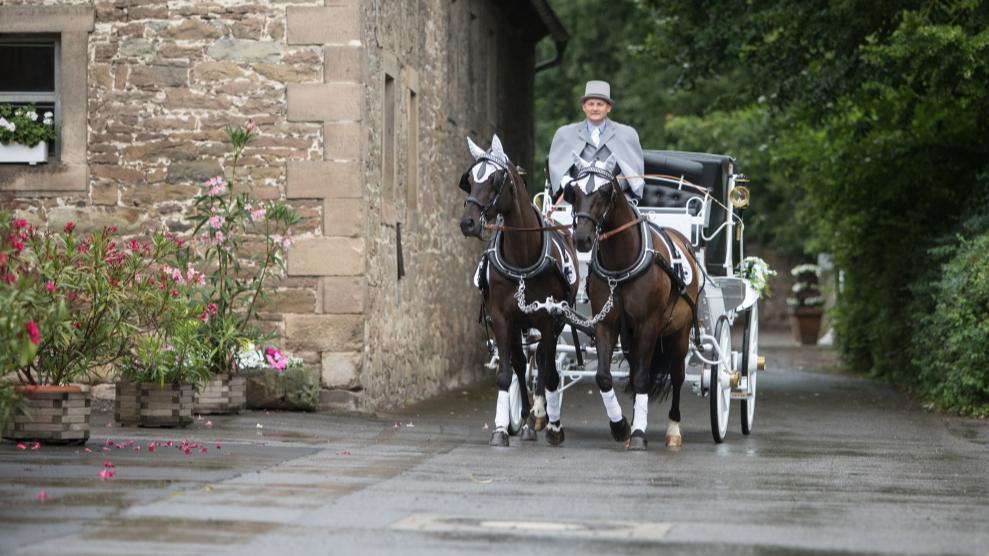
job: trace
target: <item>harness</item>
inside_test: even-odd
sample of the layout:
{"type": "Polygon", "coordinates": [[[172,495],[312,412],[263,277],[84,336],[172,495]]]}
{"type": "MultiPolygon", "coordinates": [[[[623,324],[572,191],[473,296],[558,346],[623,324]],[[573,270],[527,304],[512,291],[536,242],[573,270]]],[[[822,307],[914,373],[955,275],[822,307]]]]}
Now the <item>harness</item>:
{"type": "MultiPolygon", "coordinates": [[[[549,229],[544,229],[542,233],[542,246],[540,255],[537,261],[528,267],[516,267],[509,264],[504,258],[502,252],[502,247],[504,239],[504,231],[499,230],[494,235],[483,255],[481,263],[483,268],[478,268],[478,276],[485,281],[488,263],[499,273],[514,282],[522,281],[541,274],[551,267],[558,273],[565,283],[569,295],[571,288],[571,278],[565,275],[564,264],[558,260],[554,253],[554,248],[566,256],[566,248],[560,237],[549,229]]],[[[542,228],[543,219],[536,206],[531,205],[542,228]]],[[[478,287],[485,289],[487,284],[477,283],[478,287]]]]}
{"type": "MultiPolygon", "coordinates": [[[[694,330],[694,344],[700,348],[700,336],[697,305],[687,292],[687,285],[681,276],[655,248],[652,231],[656,231],[665,244],[672,260],[675,256],[676,248],[666,229],[643,218],[636,207],[632,206],[638,225],[642,239],[640,251],[634,263],[626,268],[615,271],[604,268],[600,261],[600,240],[611,236],[617,229],[605,235],[601,233],[597,219],[585,212],[574,215],[586,218],[594,224],[599,234],[599,240],[594,242],[589,263],[589,271],[608,283],[612,296],[616,286],[635,279],[645,273],[655,263],[671,280],[670,312],[667,320],[672,319],[672,313],[675,307],[673,302],[676,296],[682,298],[691,310],[694,330]]],[[[706,277],[702,266],[697,264],[702,276],[697,278],[701,281],[701,292],[705,284],[706,277]]],[[[600,169],[587,168],[583,171],[600,175],[600,169]]],[[[605,219],[613,204],[607,208],[601,219],[605,219]]],[[[696,258],[690,253],[691,258],[697,263],[696,258]]]]}

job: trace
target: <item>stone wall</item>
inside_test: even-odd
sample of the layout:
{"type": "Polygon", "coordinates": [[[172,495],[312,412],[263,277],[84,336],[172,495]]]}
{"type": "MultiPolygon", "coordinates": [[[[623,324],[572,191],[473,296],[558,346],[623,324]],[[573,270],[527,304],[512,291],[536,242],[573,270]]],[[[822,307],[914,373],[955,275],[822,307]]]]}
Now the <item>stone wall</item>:
{"type": "Polygon", "coordinates": [[[190,229],[184,215],[202,181],[229,170],[223,128],[253,119],[262,133],[243,153],[235,187],[248,189],[255,198],[283,198],[304,217],[288,260],[288,272],[263,315],[269,328],[285,334],[285,347],[322,371],[325,405],[364,410],[401,405],[481,377],[484,352],[481,328],[476,322],[480,299],[468,283],[482,243],[461,237],[457,224],[464,197],[455,185],[470,161],[464,141],[469,134],[485,146],[496,129],[511,156],[530,170],[533,145],[532,95],[534,44],[542,30],[523,1],[444,0],[3,0],[0,10],[16,7],[91,7],[96,19],[87,40],[87,177],[77,190],[53,191],[45,185],[44,174],[25,170],[16,180],[0,183],[0,200],[34,222],[60,228],[71,219],[83,230],[113,224],[129,235],[162,228],[181,233],[190,229]],[[399,280],[399,232],[405,275],[399,280]]]}

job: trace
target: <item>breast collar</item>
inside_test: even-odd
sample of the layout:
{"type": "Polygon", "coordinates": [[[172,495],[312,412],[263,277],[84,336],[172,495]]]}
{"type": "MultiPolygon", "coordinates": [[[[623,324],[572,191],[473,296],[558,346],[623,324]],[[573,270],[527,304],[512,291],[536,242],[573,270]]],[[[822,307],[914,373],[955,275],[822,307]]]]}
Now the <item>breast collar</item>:
{"type": "MultiPolygon", "coordinates": [[[[524,280],[541,273],[550,267],[558,268],[556,258],[552,255],[553,245],[553,237],[550,231],[542,231],[542,247],[539,259],[531,266],[522,268],[514,267],[508,264],[504,259],[502,254],[503,238],[504,231],[497,231],[484,254],[497,272],[514,281],[524,280]]],[[[544,225],[542,216],[535,205],[531,205],[532,210],[536,213],[540,226],[544,225]]]]}
{"type": "MultiPolygon", "coordinates": [[[[656,263],[659,253],[654,247],[653,235],[651,231],[652,226],[648,220],[644,218],[638,227],[642,238],[640,251],[636,260],[631,266],[615,271],[605,269],[602,265],[600,259],[599,242],[595,241],[592,250],[589,263],[589,271],[608,281],[613,281],[617,283],[627,282],[646,272],[651,265],[656,263]]],[[[660,236],[664,238],[666,246],[672,257],[673,247],[668,237],[660,232],[660,236]]],[[[633,206],[633,210],[637,218],[642,217],[637,208],[633,206]]]]}

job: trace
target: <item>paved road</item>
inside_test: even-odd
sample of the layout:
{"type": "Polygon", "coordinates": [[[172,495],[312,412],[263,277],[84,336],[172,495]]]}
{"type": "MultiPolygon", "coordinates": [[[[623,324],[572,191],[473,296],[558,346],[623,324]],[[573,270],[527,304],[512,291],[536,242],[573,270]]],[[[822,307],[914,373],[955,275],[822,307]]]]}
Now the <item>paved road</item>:
{"type": "Polygon", "coordinates": [[[610,439],[598,394],[581,385],[567,391],[564,401],[565,446],[554,449],[541,440],[498,450],[486,446],[494,396],[489,388],[458,392],[396,415],[370,418],[257,412],[200,421],[184,432],[106,427],[107,415],[98,415],[90,450],[48,447],[20,450],[8,442],[0,446],[0,552],[22,554],[412,554],[515,553],[562,554],[745,553],[857,552],[989,554],[989,423],[927,414],[885,385],[822,371],[830,364],[829,352],[776,346],[764,348],[775,368],[761,375],[757,428],[751,437],[741,436],[733,406],[733,426],[724,445],[711,442],[706,401],[689,394],[684,400],[683,449],[671,452],[660,445],[666,410],[651,412],[654,443],[646,453],[628,453],[610,439]],[[114,479],[97,478],[105,460],[113,463],[114,479]],[[49,500],[35,499],[43,489],[49,500]]]}

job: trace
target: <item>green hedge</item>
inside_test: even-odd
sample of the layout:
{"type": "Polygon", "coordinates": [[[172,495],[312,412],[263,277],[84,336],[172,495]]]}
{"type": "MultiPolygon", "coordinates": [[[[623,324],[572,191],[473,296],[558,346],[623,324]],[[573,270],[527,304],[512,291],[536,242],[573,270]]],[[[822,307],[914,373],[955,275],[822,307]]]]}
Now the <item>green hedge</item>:
{"type": "Polygon", "coordinates": [[[916,298],[913,311],[916,327],[913,337],[911,355],[918,374],[918,386],[922,394],[938,408],[972,415],[989,416],[989,231],[984,231],[970,239],[956,237],[954,242],[931,251],[931,256],[935,259],[948,257],[943,265],[935,266],[941,273],[936,279],[920,282],[913,287],[916,298]]]}

